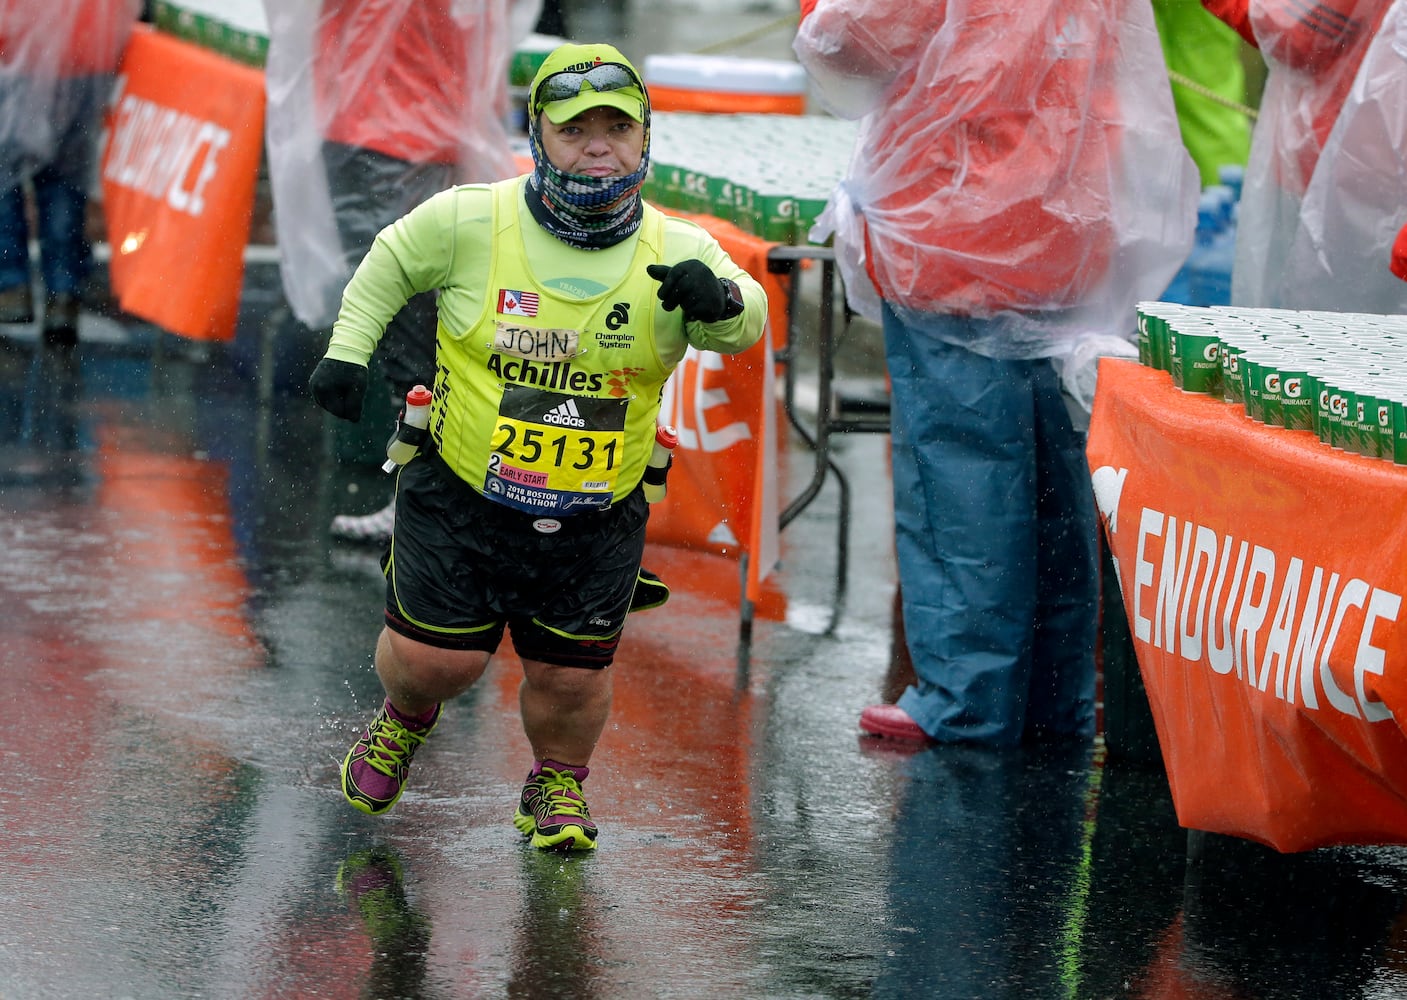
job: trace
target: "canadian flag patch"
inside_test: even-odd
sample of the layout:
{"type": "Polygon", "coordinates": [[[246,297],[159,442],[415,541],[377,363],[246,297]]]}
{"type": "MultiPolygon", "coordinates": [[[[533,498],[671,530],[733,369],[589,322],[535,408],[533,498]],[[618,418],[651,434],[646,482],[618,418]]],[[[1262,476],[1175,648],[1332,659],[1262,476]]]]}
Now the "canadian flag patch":
{"type": "Polygon", "coordinates": [[[499,289],[497,313],[504,315],[512,315],[528,317],[535,317],[538,311],[539,297],[537,293],[505,289],[499,289]]]}

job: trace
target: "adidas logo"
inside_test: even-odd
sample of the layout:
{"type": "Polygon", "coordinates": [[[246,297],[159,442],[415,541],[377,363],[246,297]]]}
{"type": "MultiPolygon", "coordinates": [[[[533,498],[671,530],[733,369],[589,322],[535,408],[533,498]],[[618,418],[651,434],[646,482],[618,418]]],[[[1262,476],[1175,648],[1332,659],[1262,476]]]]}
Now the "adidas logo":
{"type": "Polygon", "coordinates": [[[585,428],[586,422],[581,418],[574,399],[569,398],[562,403],[548,411],[542,418],[544,423],[568,427],[585,428]]]}

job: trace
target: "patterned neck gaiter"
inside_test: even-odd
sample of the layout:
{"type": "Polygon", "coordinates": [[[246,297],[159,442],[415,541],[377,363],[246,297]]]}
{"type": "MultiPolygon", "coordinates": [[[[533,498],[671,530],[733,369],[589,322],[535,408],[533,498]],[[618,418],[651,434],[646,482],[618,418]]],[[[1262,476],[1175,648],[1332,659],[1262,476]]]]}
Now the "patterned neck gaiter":
{"type": "Polygon", "coordinates": [[[623,241],[639,228],[643,213],[641,190],[648,171],[650,131],[648,113],[644,125],[644,149],[640,165],[632,174],[622,177],[601,178],[562,172],[551,163],[542,146],[539,122],[529,121],[529,139],[535,169],[525,187],[526,204],[537,223],[562,241],[577,248],[591,250],[607,248],[623,241]]]}

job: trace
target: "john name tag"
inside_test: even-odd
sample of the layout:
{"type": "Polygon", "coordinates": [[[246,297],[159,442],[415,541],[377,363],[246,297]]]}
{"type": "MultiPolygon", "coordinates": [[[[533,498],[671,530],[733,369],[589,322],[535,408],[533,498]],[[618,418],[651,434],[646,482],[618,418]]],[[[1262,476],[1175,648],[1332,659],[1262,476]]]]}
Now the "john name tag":
{"type": "Polygon", "coordinates": [[[492,348],[500,353],[538,362],[551,362],[568,360],[580,354],[579,346],[580,332],[576,330],[527,327],[498,320],[496,324],[492,348]]]}

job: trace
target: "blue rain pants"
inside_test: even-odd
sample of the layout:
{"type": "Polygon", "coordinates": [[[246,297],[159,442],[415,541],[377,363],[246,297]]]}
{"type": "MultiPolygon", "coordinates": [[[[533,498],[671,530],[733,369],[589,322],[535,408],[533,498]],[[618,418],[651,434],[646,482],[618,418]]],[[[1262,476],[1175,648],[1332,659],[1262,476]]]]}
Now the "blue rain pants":
{"type": "MultiPolygon", "coordinates": [[[[48,295],[79,295],[92,269],[92,250],[85,233],[88,194],[102,122],[103,104],[112,88],[113,78],[107,75],[60,79],[52,96],[54,148],[44,163],[24,151],[17,139],[0,136],[0,172],[11,184],[0,192],[0,291],[31,283],[29,243],[31,235],[38,241],[42,282],[48,295]],[[38,231],[30,234],[26,217],[22,177],[30,179],[35,197],[38,231]]],[[[0,98],[21,103],[25,98],[24,81],[6,81],[0,88],[0,98]]]]}
{"type": "MultiPolygon", "coordinates": [[[[36,201],[41,272],[45,290],[51,295],[65,294],[77,296],[91,269],[91,248],[85,235],[86,192],[80,183],[52,165],[46,165],[33,172],[32,181],[36,201]]],[[[29,241],[23,188],[19,184],[0,194],[0,291],[31,284],[29,241]]]]}
{"type": "MultiPolygon", "coordinates": [[[[1094,729],[1095,650],[1098,607],[1097,525],[1083,435],[1074,429],[1062,398],[1058,375],[1048,360],[999,360],[982,356],[906,325],[886,306],[883,324],[892,395],[892,451],[897,557],[905,631],[917,678],[897,702],[935,740],[1009,745],[1026,740],[1091,737],[1094,729]]],[[[954,326],[951,340],[966,340],[965,328],[982,320],[948,316],[935,321],[954,326]]]]}

